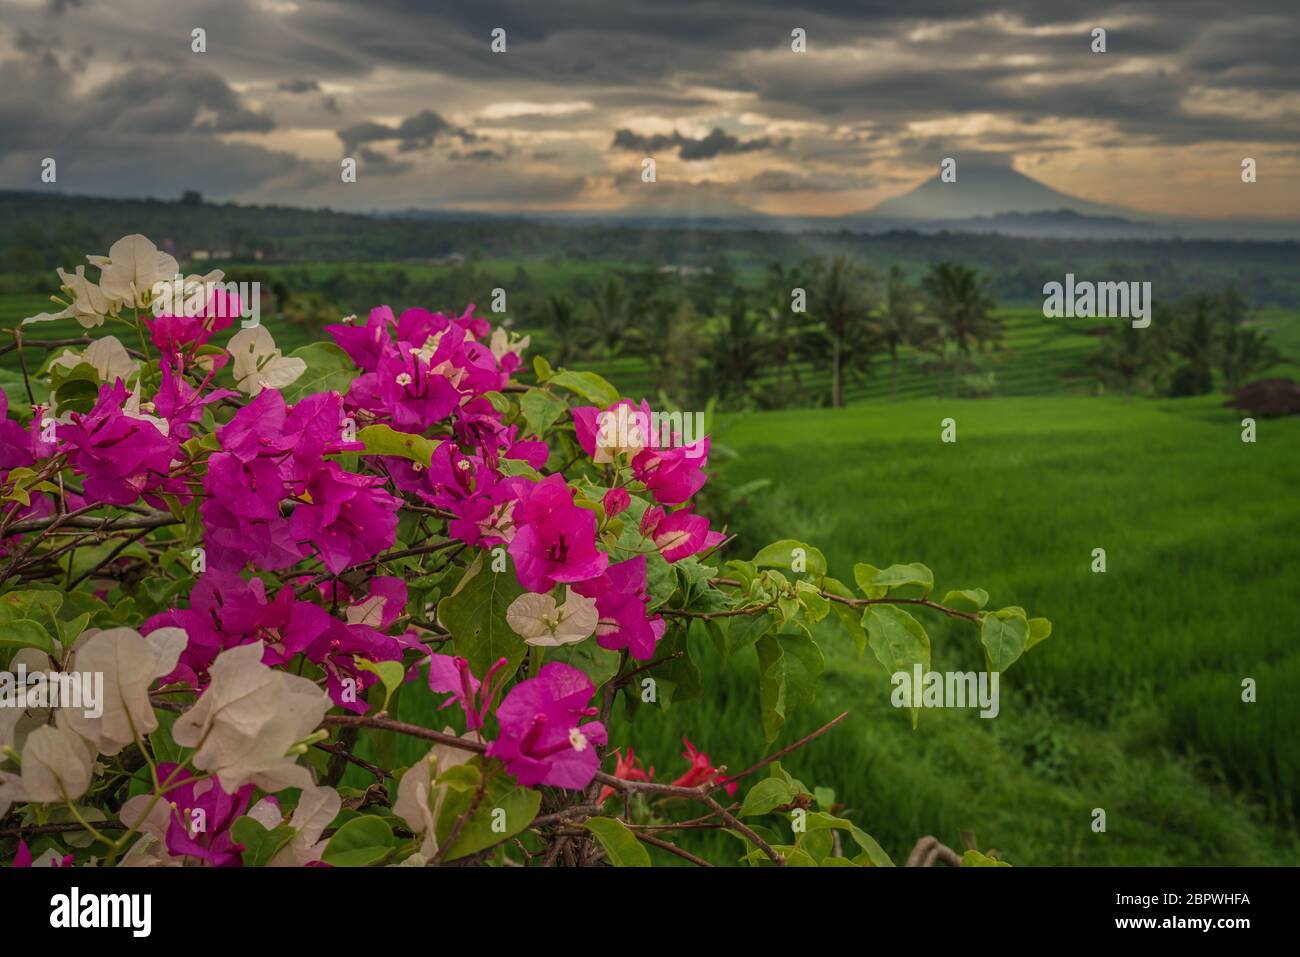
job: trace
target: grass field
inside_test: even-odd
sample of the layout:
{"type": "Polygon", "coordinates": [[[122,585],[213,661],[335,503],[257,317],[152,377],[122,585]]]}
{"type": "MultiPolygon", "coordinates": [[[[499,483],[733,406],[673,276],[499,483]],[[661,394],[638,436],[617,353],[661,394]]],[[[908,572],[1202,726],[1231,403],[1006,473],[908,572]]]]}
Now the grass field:
{"type": "MultiPolygon", "coordinates": [[[[1300,506],[1294,493],[1300,474],[1300,421],[1263,421],[1258,444],[1242,444],[1237,416],[1213,400],[1143,401],[1050,398],[952,402],[872,403],[844,410],[755,414],[730,423],[718,436],[743,454],[731,478],[771,477],[774,485],[752,503],[740,526],[750,547],[778,537],[793,536],[823,549],[834,573],[849,579],[853,562],[926,561],[936,572],[937,589],[985,586],[996,604],[1019,604],[1054,621],[1055,633],[1007,672],[999,718],[985,721],[967,712],[925,711],[918,730],[888,704],[889,680],[869,653],[862,660],[834,626],[822,637],[829,673],[816,704],[793,720],[782,740],[792,740],[848,708],[846,723],[786,763],[805,783],[831,786],[896,858],[927,832],[955,845],[965,827],[1016,864],[1293,864],[1300,860],[1294,824],[1300,804],[1300,653],[1296,597],[1300,584],[1300,506]],[[939,421],[949,415],[958,421],[958,443],[940,444],[939,421]],[[1241,702],[1242,677],[1258,681],[1258,703],[1241,702]],[[1107,573],[1089,571],[1091,550],[1107,549],[1107,573]],[[1107,833],[1093,833],[1091,811],[1107,811],[1107,833]]],[[[673,771],[682,734],[734,769],[763,755],[752,660],[732,662],[717,692],[612,734],[665,771],[673,771]]],[[[928,615],[937,670],[978,668],[980,647],[973,629],[928,615]]],[[[707,638],[695,644],[709,658],[707,638]]]]}

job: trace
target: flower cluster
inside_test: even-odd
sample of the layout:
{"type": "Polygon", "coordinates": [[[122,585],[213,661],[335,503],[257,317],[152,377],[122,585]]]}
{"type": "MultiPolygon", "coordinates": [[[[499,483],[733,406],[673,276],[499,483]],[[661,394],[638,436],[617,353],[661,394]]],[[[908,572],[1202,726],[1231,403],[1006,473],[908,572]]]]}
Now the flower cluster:
{"type": "MultiPolygon", "coordinates": [[[[386,698],[423,671],[434,698],[459,707],[465,730],[521,786],[585,790],[598,771],[609,739],[592,676],[570,663],[541,660],[546,650],[588,642],[643,663],[652,661],[667,629],[649,573],[716,548],[723,538],[689,504],[706,480],[708,438],[690,448],[646,443],[612,450],[595,443],[596,417],[628,403],[573,407],[571,419],[538,427],[509,400],[526,344],[477,315],[383,308],[329,327],[334,373],[313,390],[307,359],[281,353],[264,327],[227,332],[239,304],[215,300],[178,316],[156,308],[152,290],[180,275],[175,261],[143,237],[132,235],[91,261],[102,277],[61,273],[68,306],[28,321],[74,318],[90,329],[109,320],[136,324],[143,353],[105,335],[83,350],[67,349],[51,362],[50,404],[33,407],[26,426],[8,415],[8,396],[0,391],[0,482],[11,488],[0,528],[2,554],[21,553],[27,535],[4,532],[15,521],[81,513],[158,516],[162,546],[200,554],[160,608],[117,629],[107,606],[79,636],[59,629],[49,648],[24,650],[34,672],[68,670],[88,662],[109,672],[113,703],[94,720],[62,707],[14,723],[0,710],[0,745],[16,757],[14,771],[0,770],[0,815],[14,802],[73,801],[90,787],[96,755],[113,755],[158,728],[155,694],[190,703],[168,732],[188,760],[152,766],[153,787],[121,806],[139,839],[127,855],[130,862],[239,864],[242,849],[231,828],[243,816],[276,828],[283,817],[272,794],[288,787],[304,789],[299,810],[317,786],[298,758],[330,707],[365,715],[381,682],[386,698]],[[452,576],[480,551],[513,595],[502,621],[533,665],[524,673],[511,655],[486,661],[477,674],[460,648],[466,636],[444,633],[439,611],[407,587],[413,567],[396,553],[435,554],[441,550],[463,556],[443,569],[452,576]],[[561,451],[546,436],[587,456],[577,478],[552,469],[561,451]]],[[[181,280],[196,295],[218,274],[181,280]]],[[[320,829],[296,845],[306,861],[320,829]]],[[[94,600],[115,598],[111,576],[94,600]]],[[[617,775],[635,780],[631,765],[619,761],[617,775]]]]}
{"type": "MultiPolygon", "coordinates": [[[[230,329],[240,304],[207,289],[217,275],[181,277],[175,260],[141,236],[128,236],[89,262],[101,276],[62,273],[65,310],[27,320],[74,319],[89,330],[110,321],[132,326],[138,350],[109,335],[52,354],[31,378],[23,364],[28,409],[0,389],[0,819],[24,838],[3,849],[17,867],[83,863],[165,866],[434,864],[485,852],[528,830],[570,830],[615,792],[703,799],[733,834],[750,835],[709,795],[738,781],[685,739],[686,772],[659,783],[621,736],[615,704],[676,703],[701,688],[689,643],[706,634],[720,653],[756,652],[763,731],[771,742],[823,666],[812,628],[837,621],[862,648],[881,629],[913,634],[921,625],[880,598],[899,586],[934,584],[924,565],[854,568],[863,599],[827,574],[824,555],[789,539],[720,570],[705,563],[726,539],[695,506],[706,480],[712,441],[623,429],[612,438],[602,423],[653,422],[648,403],[624,399],[598,375],[553,369],[540,357],[523,376],[524,340],[474,314],[381,307],[327,328],[330,339],[284,353],[261,324],[230,329]],[[406,769],[373,765],[377,734],[418,737],[434,745],[406,769]],[[55,809],[85,830],[74,854],[43,829],[55,809]],[[158,284],[174,281],[187,304],[181,316],[159,307],[158,284]],[[342,788],[348,772],[375,776],[371,790],[342,788]],[[372,802],[391,806],[392,816],[362,813],[372,802]],[[121,823],[120,833],[95,828],[107,818],[121,823]],[[398,839],[393,815],[410,831],[398,839]]],[[[959,616],[1020,638],[986,645],[999,671],[1051,629],[1014,607],[959,616]]],[[[808,806],[814,795],[770,760],[758,807],[808,806]]],[[[610,857],[636,858],[637,838],[611,817],[592,831],[610,857]]],[[[828,813],[802,855],[832,853],[827,829],[853,827],[828,813]]],[[[859,863],[880,863],[879,846],[854,828],[859,863]]],[[[784,862],[762,839],[748,854],[784,862]]],[[[986,592],[953,592],[982,608],[986,592]]]]}

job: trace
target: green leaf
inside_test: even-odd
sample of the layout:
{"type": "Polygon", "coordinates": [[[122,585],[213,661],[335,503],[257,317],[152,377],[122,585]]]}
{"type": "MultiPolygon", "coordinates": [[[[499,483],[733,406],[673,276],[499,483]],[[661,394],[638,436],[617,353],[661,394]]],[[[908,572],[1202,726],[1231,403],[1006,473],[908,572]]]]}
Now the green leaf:
{"type": "Polygon", "coordinates": [[[989,598],[988,592],[982,588],[949,591],[944,597],[942,603],[947,606],[961,608],[960,604],[954,604],[955,600],[960,600],[970,606],[972,610],[977,611],[983,609],[989,598]]]}
{"type": "MultiPolygon", "coordinates": [[[[519,786],[498,763],[493,762],[483,771],[489,776],[483,795],[473,814],[468,817],[455,841],[444,853],[444,860],[449,861],[474,853],[504,841],[525,830],[536,815],[542,799],[540,791],[519,786]]],[[[444,798],[436,826],[439,842],[445,842],[456,820],[469,809],[478,791],[477,787],[460,789],[449,788],[444,798]]],[[[482,758],[475,758],[472,763],[480,767],[482,758]]]]}
{"type": "Polygon", "coordinates": [[[787,539],[775,542],[764,547],[754,556],[753,563],[759,567],[770,567],[785,568],[797,574],[807,574],[819,579],[826,574],[828,566],[824,555],[819,549],[793,539],[787,539]]]}
{"type": "Polygon", "coordinates": [[[390,825],[384,818],[372,815],[362,815],[348,821],[330,838],[321,859],[336,867],[365,867],[375,865],[385,861],[392,856],[397,844],[390,825]]]}
{"type": "Polygon", "coordinates": [[[245,867],[266,867],[273,856],[290,842],[297,832],[296,828],[282,824],[269,831],[260,822],[247,816],[241,816],[234,823],[231,830],[232,836],[237,843],[243,845],[242,859],[245,867]]]}
{"type": "Polygon", "coordinates": [[[346,393],[352,381],[360,373],[351,359],[339,346],[331,342],[319,341],[294,349],[289,355],[303,360],[307,367],[300,377],[280,392],[287,403],[295,403],[306,396],[323,392],[346,393]]]}
{"type": "Polygon", "coordinates": [[[18,619],[0,625],[0,647],[20,648],[27,647],[37,648],[52,656],[57,654],[54,641],[46,629],[40,624],[29,619],[18,619]]]}
{"type": "Polygon", "coordinates": [[[583,822],[582,826],[594,834],[604,850],[609,861],[614,867],[651,867],[650,857],[645,847],[621,821],[607,817],[595,817],[583,822]]]}
{"type": "Polygon", "coordinates": [[[889,856],[872,837],[855,824],[847,819],[819,811],[808,813],[805,818],[805,826],[809,834],[823,830],[847,830],[864,853],[854,863],[882,867],[894,867],[894,863],[889,856]]]}
{"type": "Polygon", "coordinates": [[[830,600],[821,595],[818,587],[809,582],[800,580],[796,584],[796,593],[800,602],[804,607],[807,621],[814,624],[821,621],[830,611],[830,600]]]}
{"type": "Polygon", "coordinates": [[[824,660],[818,646],[804,633],[791,634],[764,635],[756,643],[760,674],[759,687],[762,722],[766,739],[769,744],[774,740],[788,717],[800,706],[815,700],[815,680],[824,668],[824,660]]]}
{"type": "Polygon", "coordinates": [[[607,381],[597,374],[585,371],[579,372],[565,370],[551,376],[550,382],[577,394],[588,401],[603,409],[617,402],[620,397],[618,391],[607,381]]]}
{"type": "Polygon", "coordinates": [[[616,651],[602,648],[593,637],[574,644],[564,645],[546,649],[548,660],[563,662],[584,672],[591,680],[594,687],[598,689],[615,676],[619,670],[620,654],[616,651]]]}
{"type": "Polygon", "coordinates": [[[501,458],[498,462],[498,468],[505,476],[516,476],[523,475],[535,481],[542,481],[543,475],[525,461],[519,459],[501,458]]]}
{"type": "Polygon", "coordinates": [[[356,666],[361,669],[376,674],[380,679],[385,689],[385,700],[381,710],[387,711],[392,696],[404,684],[405,670],[401,661],[395,661],[371,662],[358,656],[353,658],[356,666]]]}
{"type": "Polygon", "coordinates": [[[29,619],[40,622],[49,621],[52,625],[63,604],[64,598],[62,592],[51,589],[32,588],[27,590],[13,591],[0,595],[0,623],[22,619],[29,619]]]}
{"type": "Polygon", "coordinates": [[[932,571],[925,565],[918,563],[892,565],[878,572],[871,581],[872,586],[883,586],[891,589],[911,585],[920,585],[925,596],[933,589],[934,580],[932,571]]]}
{"type": "Polygon", "coordinates": [[[777,625],[770,613],[763,612],[751,615],[734,616],[729,619],[727,634],[729,654],[733,655],[756,642],[764,635],[774,630],[777,625]]]}
{"type": "Polygon", "coordinates": [[[981,641],[986,651],[990,669],[999,672],[1006,671],[1025,651],[1029,633],[1029,625],[1021,608],[1005,608],[984,617],[981,629],[981,641]]]}
{"type": "Polygon", "coordinates": [[[553,375],[552,369],[548,361],[542,355],[535,355],[533,359],[533,365],[534,373],[539,382],[546,383],[553,375]]]}
{"type": "Polygon", "coordinates": [[[89,363],[80,363],[65,374],[60,374],[60,367],[55,367],[51,377],[51,392],[57,412],[61,415],[70,411],[88,413],[98,399],[99,385],[96,370],[89,363]]]}
{"type": "Polygon", "coordinates": [[[977,850],[972,849],[966,851],[963,855],[961,863],[961,867],[1011,867],[1009,863],[989,857],[977,850]]]}
{"type": "Polygon", "coordinates": [[[520,399],[521,410],[532,434],[540,436],[552,426],[567,409],[567,404],[563,399],[551,392],[534,388],[527,391],[520,399]]]}
{"type": "Polygon", "coordinates": [[[888,592],[888,588],[884,586],[879,586],[872,583],[875,577],[881,571],[877,567],[868,563],[857,563],[854,567],[854,582],[870,600],[884,597],[888,592]]]}
{"type": "MultiPolygon", "coordinates": [[[[63,556],[58,560],[65,569],[69,568],[73,580],[94,569],[120,547],[120,542],[109,540],[98,544],[82,546],[63,556]]],[[[117,553],[114,561],[129,558],[136,558],[147,561],[151,558],[150,553],[140,542],[133,542],[117,553]]]]}
{"type": "Polygon", "coordinates": [[[455,653],[467,659],[475,676],[482,676],[500,657],[508,658],[507,674],[512,673],[522,659],[527,645],[509,626],[506,620],[506,609],[523,592],[513,571],[493,572],[486,566],[482,552],[469,567],[453,593],[438,603],[438,620],[453,636],[455,653]]]}
{"type": "Polygon", "coordinates": [[[791,803],[797,796],[797,789],[786,780],[779,777],[770,777],[760,781],[751,788],[745,798],[738,816],[743,817],[764,815],[770,813],[777,807],[791,803]]]}
{"type": "MultiPolygon", "coordinates": [[[[928,635],[920,623],[907,612],[893,605],[871,605],[863,615],[863,624],[867,631],[871,649],[891,677],[899,672],[913,673],[915,665],[919,664],[923,674],[930,669],[931,651],[928,635]]],[[[919,708],[912,707],[913,727],[919,722],[919,708]]]]}
{"type": "Polygon", "coordinates": [[[1039,617],[1028,619],[1028,625],[1029,631],[1025,646],[1026,651],[1051,635],[1053,624],[1046,618],[1039,617]]]}
{"type": "Polygon", "coordinates": [[[660,643],[656,650],[657,656],[664,657],[680,653],[678,657],[672,658],[654,670],[653,675],[657,683],[656,702],[665,710],[675,703],[699,697],[703,691],[702,677],[699,667],[692,658],[687,629],[674,629],[660,643]]]}
{"type": "Polygon", "coordinates": [[[357,440],[365,445],[364,454],[400,457],[420,464],[428,468],[431,464],[432,456],[439,444],[421,436],[397,431],[386,425],[379,424],[365,427],[357,433],[357,440]]]}
{"type": "MultiPolygon", "coordinates": [[[[860,656],[867,646],[867,634],[862,625],[862,613],[855,607],[846,603],[831,601],[831,609],[854,642],[860,656]]],[[[856,597],[848,587],[836,579],[828,577],[823,579],[822,588],[829,594],[848,599],[856,597]]]]}

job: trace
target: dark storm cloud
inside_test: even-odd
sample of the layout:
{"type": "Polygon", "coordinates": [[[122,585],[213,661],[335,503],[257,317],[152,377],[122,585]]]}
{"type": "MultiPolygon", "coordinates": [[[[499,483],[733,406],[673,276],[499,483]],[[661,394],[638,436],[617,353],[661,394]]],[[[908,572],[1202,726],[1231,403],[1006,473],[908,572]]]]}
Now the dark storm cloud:
{"type": "Polygon", "coordinates": [[[52,53],[43,53],[0,60],[0,167],[0,183],[7,187],[37,188],[40,161],[47,156],[57,161],[60,187],[78,192],[106,195],[178,195],[185,188],[199,188],[211,195],[229,195],[304,169],[308,165],[293,155],[245,143],[225,143],[220,134],[235,132],[264,132],[274,128],[272,117],[247,105],[221,77],[198,69],[135,67],[79,92],[70,66],[66,69],[52,53]]]}
{"type": "Polygon", "coordinates": [[[692,138],[675,131],[670,134],[642,135],[626,129],[616,130],[610,149],[649,153],[659,151],[676,149],[680,158],[684,160],[705,160],[724,155],[733,155],[768,149],[774,145],[773,140],[766,136],[743,140],[716,127],[703,137],[692,138]]]}
{"type": "Polygon", "coordinates": [[[298,77],[284,80],[277,84],[277,89],[282,92],[297,94],[312,92],[318,92],[321,88],[319,82],[314,79],[298,77]]]}
{"type": "Polygon", "coordinates": [[[369,121],[359,123],[337,131],[337,135],[343,142],[346,150],[351,150],[360,144],[395,141],[399,151],[404,152],[431,147],[437,139],[453,137],[465,142],[472,142],[478,137],[472,132],[448,122],[439,114],[427,109],[405,119],[397,127],[369,121]]]}
{"type": "Polygon", "coordinates": [[[364,171],[368,173],[391,176],[403,173],[412,168],[412,164],[406,161],[397,160],[380,151],[361,146],[358,152],[364,171]]]}

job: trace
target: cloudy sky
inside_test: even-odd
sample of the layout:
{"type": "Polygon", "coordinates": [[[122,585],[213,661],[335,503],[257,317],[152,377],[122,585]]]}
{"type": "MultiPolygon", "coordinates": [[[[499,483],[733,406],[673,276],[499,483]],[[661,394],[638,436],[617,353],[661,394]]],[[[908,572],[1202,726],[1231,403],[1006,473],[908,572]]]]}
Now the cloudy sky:
{"type": "Polygon", "coordinates": [[[0,0],[0,188],[38,188],[42,157],[58,161],[58,188],[75,193],[172,197],[191,187],[211,198],[356,209],[607,210],[643,207],[829,216],[864,210],[933,176],[945,155],[1007,164],[1062,191],[1101,203],[1195,217],[1300,217],[1300,7],[1295,0],[1189,0],[1185,2],[836,0],[530,0],[0,0]],[[1243,186],[1239,166],[1246,155],[1258,160],[1259,182],[1243,186]],[[658,163],[658,183],[641,183],[641,160],[650,155],[658,163]],[[340,160],[356,157],[359,182],[340,182],[340,160]],[[1107,29],[1107,53],[1089,50],[1094,27],[1107,29]],[[206,30],[207,53],[190,50],[195,27],[206,30]],[[506,52],[489,48],[496,27],[506,30],[506,52]],[[795,28],[806,31],[807,52],[790,49],[795,28]]]}

